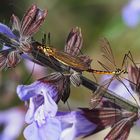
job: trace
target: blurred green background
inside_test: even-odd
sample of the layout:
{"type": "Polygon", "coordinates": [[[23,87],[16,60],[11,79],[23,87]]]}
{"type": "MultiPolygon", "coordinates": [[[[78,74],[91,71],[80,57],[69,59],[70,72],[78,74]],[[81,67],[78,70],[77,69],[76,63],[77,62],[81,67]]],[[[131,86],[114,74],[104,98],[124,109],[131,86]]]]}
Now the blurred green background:
{"type": "MultiPolygon", "coordinates": [[[[78,26],[82,28],[82,32],[84,41],[82,52],[90,56],[93,60],[92,66],[97,69],[101,68],[97,65],[97,60],[101,60],[101,53],[98,41],[101,37],[106,37],[110,41],[113,52],[118,65],[120,65],[124,54],[129,50],[133,53],[134,59],[138,62],[140,58],[139,56],[140,48],[140,41],[139,37],[140,33],[140,24],[134,28],[127,27],[124,23],[122,19],[122,8],[129,1],[125,0],[120,1],[112,0],[104,1],[106,0],[33,0],[5,0],[0,2],[0,22],[10,25],[10,18],[13,13],[21,19],[24,13],[32,4],[36,4],[42,9],[48,9],[48,15],[45,22],[38,33],[34,36],[37,40],[41,40],[43,33],[51,32],[51,42],[53,46],[61,50],[64,48],[65,42],[67,35],[72,27],[78,26]]],[[[21,84],[29,78],[24,75],[30,75],[25,66],[21,63],[14,69],[7,70],[0,73],[0,108],[1,110],[9,108],[15,106],[24,104],[18,98],[16,94],[16,85],[21,84]],[[8,84],[8,89],[6,88],[8,84]]],[[[71,95],[69,102],[71,108],[84,106],[83,107],[87,106],[90,98],[90,92],[86,89],[82,87],[78,88],[72,88],[71,95]]],[[[88,140],[93,139],[98,140],[102,140],[109,130],[105,130],[105,131],[86,139],[88,140]]],[[[134,127],[130,134],[129,140],[139,140],[137,132],[138,132],[137,127],[134,127]]],[[[85,73],[91,80],[93,75],[85,73]]],[[[21,135],[21,139],[23,139],[21,135]]]]}

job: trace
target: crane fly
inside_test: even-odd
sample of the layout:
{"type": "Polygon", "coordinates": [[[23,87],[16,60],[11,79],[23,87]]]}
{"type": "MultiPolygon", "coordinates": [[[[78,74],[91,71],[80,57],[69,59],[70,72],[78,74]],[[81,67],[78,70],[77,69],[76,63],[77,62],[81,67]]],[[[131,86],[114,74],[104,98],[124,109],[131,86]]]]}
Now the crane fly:
{"type": "Polygon", "coordinates": [[[96,70],[89,67],[91,66],[79,56],[73,56],[70,54],[66,52],[60,51],[55,48],[45,45],[41,45],[41,44],[37,46],[38,49],[42,51],[42,53],[43,53],[48,56],[55,58],[55,59],[63,64],[72,68],[75,70],[80,71],[85,71],[97,74],[116,74],[116,75],[120,73],[125,72],[118,69],[116,70],[118,71],[108,71],[96,70]]]}
{"type": "MultiPolygon", "coordinates": [[[[98,70],[90,68],[90,65],[86,62],[79,56],[74,56],[69,53],[62,51],[57,50],[57,49],[52,47],[48,45],[41,44],[36,47],[43,52],[46,56],[50,56],[54,58],[58,61],[65,65],[70,67],[76,70],[83,71],[92,72],[90,73],[100,74],[119,75],[123,73],[127,73],[126,69],[121,69],[117,68],[114,70],[113,71],[108,68],[106,67],[108,66],[106,66],[100,62],[99,63],[106,69],[105,71],[101,70],[98,70]]],[[[104,48],[105,58],[107,58],[109,61],[110,55],[108,58],[107,56],[111,52],[112,52],[111,48],[109,46],[105,40],[104,40],[106,44],[105,46],[104,44],[104,48]]],[[[116,66],[113,56],[112,58],[114,66],[116,66]]]]}
{"type": "MultiPolygon", "coordinates": [[[[131,56],[130,50],[126,55],[125,53],[122,63],[121,68],[118,68],[116,64],[112,50],[110,46],[110,45],[109,41],[105,38],[104,38],[100,40],[100,43],[103,54],[104,59],[109,63],[107,64],[111,64],[111,67],[107,66],[101,62],[99,61],[98,61],[101,66],[106,70],[105,73],[104,72],[103,70],[102,73],[105,74],[110,74],[112,75],[112,77],[104,81],[102,85],[96,90],[92,98],[91,97],[91,101],[92,107],[96,107],[98,105],[102,98],[105,91],[103,90],[106,90],[114,79],[118,80],[119,82],[123,84],[126,89],[130,94],[137,104],[138,104],[136,100],[128,88],[122,80],[121,77],[122,74],[127,74],[128,72],[127,73],[128,58],[131,62],[135,63],[134,62],[132,58],[132,54],[131,56]]],[[[129,81],[128,79],[124,78],[124,79],[129,81]]],[[[99,71],[98,73],[100,73],[99,71]]]]}
{"type": "Polygon", "coordinates": [[[82,62],[80,58],[75,56],[71,56],[71,55],[65,52],[59,51],[55,48],[47,46],[38,46],[38,49],[41,49],[45,55],[50,56],[54,58],[58,61],[67,66],[69,66],[76,69],[83,71],[85,71],[89,69],[89,66],[85,63],[83,61],[82,62]]]}

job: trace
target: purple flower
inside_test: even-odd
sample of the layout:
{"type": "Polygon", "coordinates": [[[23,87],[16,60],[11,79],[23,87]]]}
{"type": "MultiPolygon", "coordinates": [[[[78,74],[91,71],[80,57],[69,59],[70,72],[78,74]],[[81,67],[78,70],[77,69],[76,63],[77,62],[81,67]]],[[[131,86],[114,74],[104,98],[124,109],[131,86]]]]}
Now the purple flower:
{"type": "Polygon", "coordinates": [[[0,33],[2,33],[6,35],[11,38],[17,38],[9,27],[1,23],[0,24],[0,33]]]}
{"type": "Polygon", "coordinates": [[[140,20],[140,1],[138,0],[131,0],[128,4],[123,7],[122,12],[122,16],[124,21],[126,25],[130,27],[134,27],[139,24],[140,20]]]}
{"type": "Polygon", "coordinates": [[[24,101],[28,101],[29,99],[29,107],[25,117],[25,121],[29,124],[25,129],[24,131],[24,135],[27,140],[33,140],[31,139],[38,140],[43,140],[47,139],[52,140],[65,140],[65,139],[69,140],[73,140],[76,138],[75,137],[87,135],[93,131],[96,127],[96,125],[89,121],[83,114],[84,114],[81,110],[69,112],[62,112],[58,111],[58,108],[56,102],[58,97],[58,93],[57,88],[53,85],[48,83],[44,83],[40,81],[37,81],[32,84],[27,86],[25,86],[21,85],[17,87],[17,93],[20,99],[24,101]]]}
{"type": "Polygon", "coordinates": [[[0,139],[3,140],[13,140],[17,139],[19,135],[20,135],[24,125],[24,115],[25,115],[23,111],[17,108],[13,108],[5,111],[0,111],[0,124],[4,124],[4,128],[3,130],[0,134],[0,139]]]}
{"type": "Polygon", "coordinates": [[[29,108],[26,114],[25,119],[26,123],[31,124],[25,129],[24,134],[26,139],[30,140],[34,139],[35,140],[42,139],[46,137],[49,139],[49,136],[53,136],[55,134],[50,134],[48,130],[51,130],[49,129],[48,128],[50,123],[54,124],[54,129],[53,129],[54,131],[56,126],[56,130],[59,124],[57,124],[58,121],[54,119],[55,120],[52,120],[48,121],[48,118],[52,118],[56,115],[57,111],[57,106],[54,100],[57,100],[57,91],[55,87],[53,85],[45,84],[39,81],[38,81],[28,86],[25,86],[21,85],[17,87],[17,92],[20,99],[24,101],[28,101],[29,99],[29,108]],[[46,121],[47,123],[48,125],[46,125],[46,121]]]}
{"type": "Polygon", "coordinates": [[[23,17],[21,23],[17,16],[13,15],[12,14],[12,18],[13,24],[12,29],[3,24],[0,24],[0,39],[1,43],[3,43],[2,45],[9,47],[9,48],[6,49],[1,51],[0,54],[0,69],[12,67],[14,67],[20,62],[21,56],[24,52],[24,54],[30,53],[32,49],[31,42],[31,38],[38,30],[41,25],[45,19],[45,18],[47,15],[47,11],[45,10],[43,11],[39,9],[36,5],[32,5],[23,17]]]}
{"type": "MultiPolygon", "coordinates": [[[[82,136],[86,136],[88,135],[96,129],[97,125],[89,120],[84,113],[82,109],[79,109],[79,110],[68,112],[58,112],[56,117],[61,123],[61,129],[62,129],[61,131],[60,140],[75,140],[76,138],[77,137],[82,136]]],[[[92,110],[89,111],[92,112],[92,110]]]]}
{"type": "Polygon", "coordinates": [[[61,127],[60,123],[57,119],[53,118],[48,118],[48,119],[46,118],[44,125],[43,125],[39,127],[37,123],[35,121],[26,127],[24,131],[24,137],[28,140],[48,140],[46,139],[51,140],[59,140],[59,139],[61,132],[61,127]]]}
{"type": "Polygon", "coordinates": [[[24,133],[25,138],[28,140],[33,140],[31,139],[38,140],[47,140],[45,139],[54,140],[74,140],[76,137],[83,136],[87,135],[94,131],[96,127],[96,124],[93,123],[88,120],[84,115],[82,110],[77,110],[79,111],[63,112],[57,112],[56,116],[51,116],[53,117],[46,116],[45,121],[45,123],[40,126],[39,127],[36,121],[35,121],[25,128],[24,133]]]}
{"type": "Polygon", "coordinates": [[[42,82],[38,81],[37,81],[33,83],[33,84],[25,86],[23,85],[18,86],[17,89],[17,93],[20,99],[24,101],[30,101],[29,104],[29,108],[26,115],[26,121],[27,123],[31,123],[33,120],[37,121],[39,126],[42,124],[43,124],[45,117],[51,115],[49,116],[54,116],[56,114],[57,110],[57,106],[55,102],[57,99],[57,92],[56,88],[52,85],[50,84],[46,84],[42,82]]]}
{"type": "Polygon", "coordinates": [[[33,4],[27,11],[23,17],[21,23],[18,17],[13,14],[12,17],[12,21],[13,25],[12,26],[12,30],[16,35],[18,37],[19,45],[20,49],[24,52],[28,52],[27,53],[31,51],[31,38],[33,35],[34,34],[39,30],[39,28],[44,21],[47,15],[47,10],[43,10],[43,11],[37,7],[37,6],[33,4]]]}
{"type": "Polygon", "coordinates": [[[57,112],[56,116],[52,117],[46,117],[46,123],[43,125],[39,127],[35,121],[26,128],[24,132],[24,135],[26,139],[30,140],[34,139],[35,140],[47,140],[45,139],[54,140],[73,140],[77,137],[79,136],[83,136],[88,134],[92,132],[96,127],[96,125],[86,119],[86,117],[84,117],[82,110],[78,110],[80,111],[64,112],[57,112]]]}
{"type": "MultiPolygon", "coordinates": [[[[119,109],[121,108],[116,108],[117,106],[113,107],[113,103],[109,104],[111,105],[110,107],[105,104],[102,104],[104,105],[99,107],[92,110],[91,110],[87,108],[82,108],[78,110],[74,111],[64,112],[58,110],[58,107],[56,103],[59,97],[58,96],[58,89],[57,89],[55,84],[52,84],[48,82],[45,83],[40,81],[37,81],[32,84],[27,86],[25,86],[21,85],[17,87],[17,92],[20,99],[24,101],[28,101],[29,99],[29,106],[28,110],[26,114],[25,120],[28,125],[25,129],[24,131],[24,135],[27,140],[47,140],[45,139],[54,140],[75,140],[76,138],[81,136],[86,137],[86,136],[94,134],[104,129],[109,126],[113,126],[111,130],[106,137],[107,138],[114,137],[114,139],[128,137],[131,128],[132,128],[133,124],[138,118],[137,114],[123,110],[119,109]],[[115,125],[116,121],[118,123],[115,125]],[[119,127],[119,131],[117,131],[118,129],[119,127]],[[113,134],[116,133],[116,135],[113,134]]],[[[52,79],[53,75],[47,77],[47,79],[52,79]]]]}

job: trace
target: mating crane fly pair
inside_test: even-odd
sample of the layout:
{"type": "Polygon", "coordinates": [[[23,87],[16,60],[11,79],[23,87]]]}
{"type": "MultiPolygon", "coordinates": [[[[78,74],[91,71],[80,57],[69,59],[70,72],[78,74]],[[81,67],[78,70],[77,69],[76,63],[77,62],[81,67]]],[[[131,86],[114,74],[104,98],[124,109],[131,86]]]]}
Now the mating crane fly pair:
{"type": "MultiPolygon", "coordinates": [[[[112,77],[107,81],[105,81],[105,84],[101,85],[99,89],[103,88],[107,89],[113,80],[116,79],[124,85],[127,90],[131,95],[134,99],[136,102],[136,100],[132,94],[123,82],[120,76],[123,74],[127,74],[128,72],[127,73],[128,58],[131,62],[133,59],[130,51],[126,54],[125,54],[123,59],[121,68],[118,68],[116,65],[112,50],[108,41],[106,38],[103,38],[100,42],[101,48],[103,53],[103,57],[112,65],[112,68],[109,67],[103,64],[102,62],[98,61],[101,66],[105,69],[105,71],[101,70],[98,70],[90,68],[90,65],[89,65],[85,62],[78,56],[74,56],[69,53],[62,51],[60,51],[55,48],[54,48],[48,44],[49,45],[44,44],[44,43],[37,46],[37,49],[42,51],[41,52],[45,55],[51,57],[50,59],[50,61],[52,57],[53,58],[59,62],[69,67],[78,72],[81,72],[86,71],[95,74],[105,74],[112,75],[112,77]]],[[[102,90],[97,90],[93,96],[93,101],[99,102],[101,100],[98,98],[102,98],[102,90]]],[[[92,106],[96,106],[96,104],[95,102],[93,103],[94,105],[92,106]]],[[[134,61],[133,62],[134,64],[134,61]]]]}
{"type": "MultiPolygon", "coordinates": [[[[52,47],[50,44],[46,45],[47,44],[41,44],[37,46],[38,51],[39,50],[47,56],[53,57],[55,59],[59,62],[77,71],[81,71],[79,72],[86,71],[91,73],[100,74],[110,74],[118,76],[121,74],[126,74],[127,72],[126,67],[124,70],[123,67],[121,69],[116,67],[116,66],[112,52],[111,48],[110,47],[108,40],[104,38],[100,41],[102,41],[101,47],[104,49],[103,52],[106,59],[110,61],[115,68],[114,70],[110,70],[109,68],[99,61],[98,62],[106,69],[105,71],[101,70],[98,70],[90,68],[90,65],[89,65],[85,62],[78,56],[73,56],[69,53],[62,51],[57,50],[57,49],[52,47]]],[[[123,65],[126,59],[129,54],[126,54],[124,58],[123,65]]]]}
{"type": "MultiPolygon", "coordinates": [[[[113,79],[112,77],[109,83],[115,78],[121,82],[122,83],[121,79],[118,77],[122,74],[126,74],[127,72],[127,68],[126,64],[127,58],[131,58],[132,56],[130,52],[127,52],[129,53],[125,55],[122,63],[122,67],[121,68],[117,68],[111,48],[109,43],[107,39],[103,38],[100,42],[103,54],[103,56],[113,67],[113,69],[111,69],[107,66],[103,64],[103,63],[99,61],[99,63],[105,70],[106,71],[93,69],[90,66],[91,59],[90,59],[86,57],[82,57],[78,56],[81,47],[73,48],[77,51],[76,52],[73,56],[69,51],[66,51],[76,46],[72,46],[71,48],[66,48],[69,46],[65,46],[65,51],[60,51],[50,45],[50,43],[46,44],[46,41],[44,36],[42,43],[42,44],[40,43],[39,42],[37,46],[32,43],[32,50],[34,50],[34,47],[38,51],[42,53],[46,56],[50,58],[50,62],[52,59],[52,58],[59,62],[60,63],[67,66],[77,72],[81,72],[86,71],[90,73],[97,74],[106,74],[113,75],[113,79]],[[88,59],[86,62],[84,59],[84,58],[88,59]]],[[[74,32],[79,32],[80,35],[79,36],[81,35],[81,29],[77,27],[76,27],[74,32]]],[[[6,41],[8,42],[7,44],[11,43],[11,39],[9,42],[8,38],[4,39],[6,38],[4,36],[3,40],[8,40],[6,41]]],[[[34,58],[34,62],[37,62],[36,59],[35,55],[34,58]]],[[[68,37],[69,39],[70,37],[70,33],[68,37]]],[[[50,41],[50,37],[49,35],[49,39],[50,41]]],[[[52,63],[53,65],[53,60],[52,63]]],[[[81,42],[80,44],[82,44],[81,42]]]]}

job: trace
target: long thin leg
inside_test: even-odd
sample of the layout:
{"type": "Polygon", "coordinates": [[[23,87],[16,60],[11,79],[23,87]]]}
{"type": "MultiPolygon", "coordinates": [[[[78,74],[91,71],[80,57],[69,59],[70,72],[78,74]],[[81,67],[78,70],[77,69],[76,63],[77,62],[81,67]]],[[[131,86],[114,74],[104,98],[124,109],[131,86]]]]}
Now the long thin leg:
{"type": "Polygon", "coordinates": [[[118,76],[116,79],[123,84],[126,89],[130,94],[138,106],[139,108],[139,105],[137,101],[133,95],[125,84],[118,76]]]}
{"type": "Polygon", "coordinates": [[[137,67],[135,62],[134,61],[132,54],[129,50],[127,54],[126,53],[127,57],[128,59],[129,57],[129,60],[133,63],[134,67],[137,67]]]}
{"type": "Polygon", "coordinates": [[[128,55],[126,54],[125,53],[122,63],[121,68],[122,70],[124,66],[125,67],[125,71],[127,71],[128,63],[127,64],[127,59],[128,55]]]}
{"type": "Polygon", "coordinates": [[[103,95],[105,91],[109,86],[114,79],[115,78],[115,74],[111,79],[108,79],[104,81],[105,84],[104,85],[102,84],[94,93],[90,101],[91,107],[92,109],[97,107],[101,100],[102,100],[103,96],[103,95]]]}

